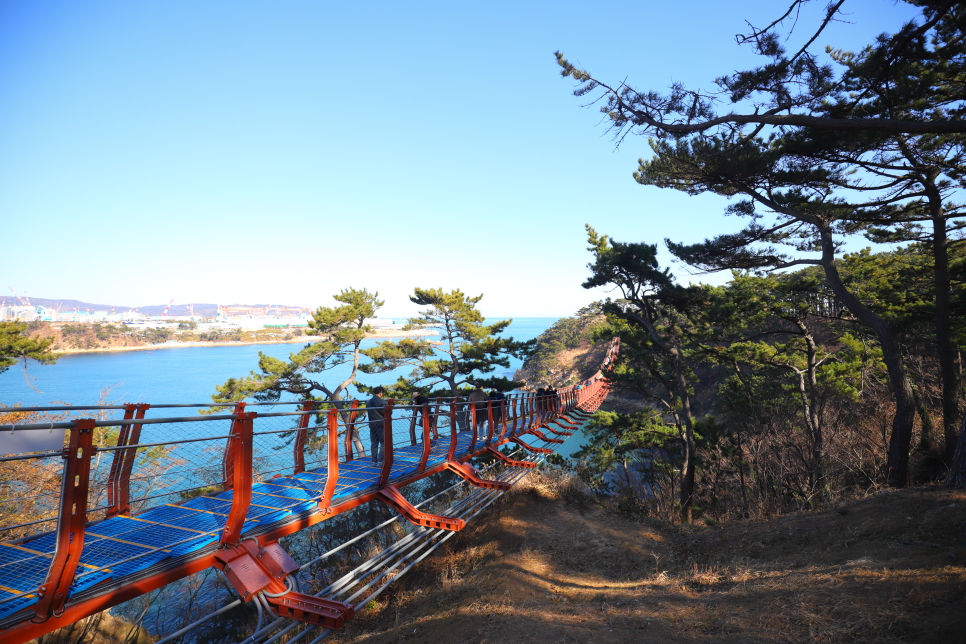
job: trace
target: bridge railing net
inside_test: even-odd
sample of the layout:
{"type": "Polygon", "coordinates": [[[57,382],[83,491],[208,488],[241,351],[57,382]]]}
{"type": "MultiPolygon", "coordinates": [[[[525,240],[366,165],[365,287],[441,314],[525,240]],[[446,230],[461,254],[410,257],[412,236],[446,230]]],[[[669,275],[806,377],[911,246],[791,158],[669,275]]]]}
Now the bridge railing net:
{"type": "MultiPolygon", "coordinates": [[[[0,619],[36,599],[36,588],[53,580],[58,548],[78,542],[77,528],[84,536],[82,549],[70,555],[77,564],[72,593],[113,577],[140,572],[168,559],[264,528],[270,531],[293,515],[314,512],[324,503],[340,502],[394,480],[412,480],[422,469],[444,463],[452,450],[457,459],[533,429],[554,414],[597,397],[602,381],[600,372],[581,384],[541,398],[528,394],[510,394],[505,401],[487,400],[474,405],[466,399],[436,398],[417,406],[410,400],[385,401],[382,457],[389,447],[392,457],[382,464],[373,464],[373,431],[365,401],[344,401],[319,404],[237,407],[234,413],[164,418],[171,410],[139,405],[100,409],[98,418],[53,421],[48,428],[65,432],[61,444],[51,443],[46,452],[4,454],[3,430],[0,426],[0,552],[6,580],[20,566],[25,570],[20,586],[0,584],[0,619]],[[88,468],[84,521],[71,524],[63,514],[69,500],[85,496],[65,496],[65,471],[83,458],[65,447],[84,432],[93,445],[83,457],[88,468]],[[249,493],[236,495],[235,485],[248,486],[244,474],[251,467],[251,500],[247,511],[230,516],[249,493]]],[[[0,408],[0,421],[36,433],[49,429],[30,415],[18,415],[0,408]]]]}
{"type": "MultiPolygon", "coordinates": [[[[96,451],[91,466],[88,512],[90,520],[100,520],[120,511],[136,514],[160,505],[175,504],[195,496],[222,492],[226,478],[225,459],[227,442],[232,430],[232,416],[186,420],[151,419],[149,410],[136,441],[123,444],[121,427],[136,424],[137,420],[115,420],[94,430],[96,451]],[[127,507],[118,507],[118,498],[126,496],[127,507]],[[124,496],[119,489],[121,480],[129,489],[124,496]],[[130,457],[129,472],[119,471],[130,457]]],[[[457,454],[486,443],[519,432],[548,412],[551,403],[536,401],[526,395],[500,402],[471,403],[464,399],[434,399],[426,406],[415,406],[406,400],[397,401],[389,408],[391,446],[398,458],[420,464],[424,439],[424,414],[428,409],[431,458],[438,458],[441,452],[448,452],[454,427],[457,431],[457,454]]],[[[7,541],[51,530],[57,517],[64,464],[60,454],[39,454],[24,458],[0,462],[0,540],[7,541]]],[[[304,433],[304,468],[310,471],[328,468],[328,426],[324,409],[309,413],[288,412],[284,415],[260,415],[254,420],[252,467],[254,482],[291,473],[295,460],[296,442],[301,429],[304,433]],[[300,419],[306,418],[305,426],[300,428],[300,419]]],[[[371,425],[364,402],[353,408],[347,403],[336,416],[339,463],[372,457],[371,425]]],[[[563,404],[563,394],[553,405],[563,404]]]]}
{"type": "Polygon", "coordinates": [[[0,462],[0,541],[12,541],[50,531],[55,527],[59,512],[64,465],[60,454],[43,456],[39,455],[28,458],[0,462]]]}
{"type": "MultiPolygon", "coordinates": [[[[223,462],[226,442],[231,432],[232,422],[229,418],[201,422],[181,423],[177,422],[143,425],[134,455],[134,463],[130,478],[130,494],[131,512],[135,514],[156,506],[175,503],[203,494],[221,490],[223,482],[223,462]]],[[[129,449],[119,449],[119,453],[130,453],[129,449]]]]}

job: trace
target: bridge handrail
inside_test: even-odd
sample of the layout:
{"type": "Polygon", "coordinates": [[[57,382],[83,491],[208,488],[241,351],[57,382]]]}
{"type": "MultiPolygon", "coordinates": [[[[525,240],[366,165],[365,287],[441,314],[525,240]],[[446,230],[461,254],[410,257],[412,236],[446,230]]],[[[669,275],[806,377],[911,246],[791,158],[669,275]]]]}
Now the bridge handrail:
{"type": "MultiPolygon", "coordinates": [[[[353,460],[373,458],[374,442],[362,434],[375,432],[363,400],[237,403],[233,413],[147,418],[143,415],[153,409],[225,406],[212,404],[182,405],[127,404],[123,406],[3,408],[0,412],[124,410],[123,419],[82,418],[49,422],[3,423],[0,427],[0,451],[5,433],[63,430],[67,445],[60,449],[0,457],[0,467],[8,469],[3,490],[9,497],[0,500],[0,533],[3,545],[54,540],[50,554],[29,550],[50,560],[42,589],[0,598],[0,605],[35,593],[40,596],[37,610],[45,615],[62,609],[70,594],[101,581],[108,566],[79,563],[88,531],[101,548],[126,542],[96,528],[104,520],[175,508],[200,496],[213,507],[197,511],[225,517],[223,528],[183,527],[190,536],[165,542],[165,546],[137,551],[118,544],[112,567],[159,552],[184,553],[191,544],[236,543],[245,534],[281,536],[276,526],[307,513],[327,512],[335,499],[337,486],[342,485],[340,508],[366,496],[368,488],[352,487],[360,470],[353,460]],[[248,411],[249,407],[281,405],[302,405],[302,409],[289,411],[248,411]],[[288,481],[285,494],[272,494],[276,480],[288,481]],[[57,521],[53,531],[41,526],[57,521]],[[15,520],[4,526],[4,515],[15,520]]],[[[488,399],[471,405],[466,396],[436,398],[417,406],[410,399],[386,401],[382,426],[383,461],[378,467],[377,488],[421,479],[432,460],[435,473],[442,464],[467,459],[512,440],[531,450],[521,437],[531,432],[544,441],[563,442],[540,432],[559,434],[545,423],[600,397],[607,387],[602,370],[581,383],[541,397],[533,393],[512,393],[503,400],[488,399]]],[[[606,369],[616,351],[616,342],[611,345],[602,367],[606,369]]],[[[160,526],[176,527],[150,518],[160,526]]]]}

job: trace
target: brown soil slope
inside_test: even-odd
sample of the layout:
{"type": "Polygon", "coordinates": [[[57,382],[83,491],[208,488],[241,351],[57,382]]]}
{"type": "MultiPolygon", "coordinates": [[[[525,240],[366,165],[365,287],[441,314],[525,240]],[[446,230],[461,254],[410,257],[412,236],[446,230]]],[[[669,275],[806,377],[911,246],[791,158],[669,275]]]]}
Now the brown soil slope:
{"type": "Polygon", "coordinates": [[[384,644],[392,642],[434,643],[721,642],[966,642],[966,493],[923,489],[886,492],[826,511],[796,513],[765,522],[747,522],[715,527],[670,526],[633,520],[562,500],[552,486],[542,483],[510,496],[484,520],[448,541],[449,551],[436,553],[358,615],[333,641],[384,644]]]}

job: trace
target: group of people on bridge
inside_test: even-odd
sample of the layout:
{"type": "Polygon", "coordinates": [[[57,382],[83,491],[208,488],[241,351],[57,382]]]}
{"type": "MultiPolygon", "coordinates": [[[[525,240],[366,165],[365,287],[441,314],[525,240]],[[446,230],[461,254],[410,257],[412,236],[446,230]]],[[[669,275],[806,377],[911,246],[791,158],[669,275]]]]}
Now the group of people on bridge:
{"type": "MultiPolygon", "coordinates": [[[[478,440],[485,440],[491,424],[498,428],[506,415],[506,394],[494,388],[487,394],[478,384],[468,395],[452,398],[452,404],[456,406],[455,420],[458,432],[474,431],[478,440]]],[[[378,386],[372,390],[372,396],[365,404],[366,418],[369,428],[370,456],[373,463],[381,463],[385,456],[386,391],[384,387],[378,386]]],[[[423,393],[418,393],[412,400],[411,413],[408,417],[410,438],[414,446],[418,439],[417,425],[420,413],[428,413],[433,439],[439,438],[437,428],[441,399],[437,398],[435,403],[423,393]],[[434,403],[436,408],[435,414],[430,411],[434,403]]],[[[535,403],[537,413],[550,415],[560,408],[561,400],[557,390],[549,387],[537,389],[535,403]]],[[[358,456],[366,456],[366,450],[360,436],[357,422],[350,425],[347,430],[350,434],[349,440],[358,456]]]]}

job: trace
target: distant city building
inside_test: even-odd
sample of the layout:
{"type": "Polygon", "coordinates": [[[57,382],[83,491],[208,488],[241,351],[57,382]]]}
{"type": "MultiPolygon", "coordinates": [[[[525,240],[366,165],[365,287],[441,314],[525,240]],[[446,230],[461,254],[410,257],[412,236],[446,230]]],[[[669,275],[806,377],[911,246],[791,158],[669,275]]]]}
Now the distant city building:
{"type": "Polygon", "coordinates": [[[7,321],[20,321],[27,322],[37,320],[37,312],[35,307],[20,305],[16,306],[10,305],[5,305],[0,310],[0,319],[7,321]]]}

